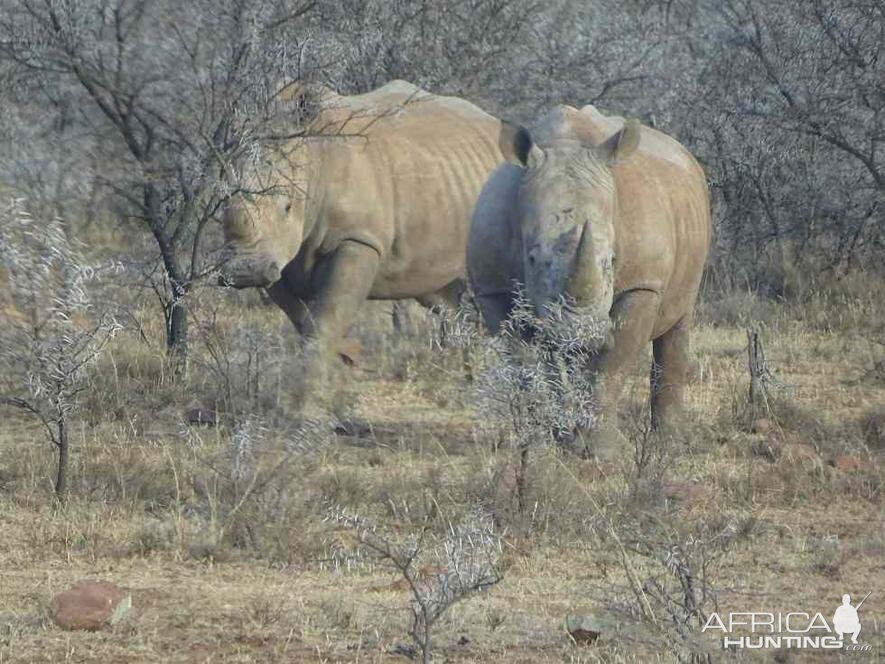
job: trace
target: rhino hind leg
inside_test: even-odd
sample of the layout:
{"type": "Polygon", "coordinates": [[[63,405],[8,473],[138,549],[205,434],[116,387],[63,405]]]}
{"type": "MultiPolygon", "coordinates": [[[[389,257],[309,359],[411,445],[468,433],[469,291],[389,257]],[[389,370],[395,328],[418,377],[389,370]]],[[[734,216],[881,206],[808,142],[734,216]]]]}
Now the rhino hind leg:
{"type": "Polygon", "coordinates": [[[690,319],[687,315],[669,330],[653,341],[653,361],[651,373],[651,403],[652,425],[656,428],[668,427],[672,424],[682,407],[684,388],[690,365],[689,344],[690,319]]]}
{"type": "Polygon", "coordinates": [[[466,282],[460,278],[451,282],[438,291],[419,296],[415,298],[419,304],[437,314],[441,314],[447,310],[456,310],[460,305],[462,296],[466,289],[466,282]]]}
{"type": "Polygon", "coordinates": [[[450,317],[460,308],[462,296],[466,291],[466,281],[462,278],[457,278],[438,291],[416,297],[416,301],[434,314],[440,317],[438,332],[440,346],[446,347],[451,333],[450,326],[450,317]]]}

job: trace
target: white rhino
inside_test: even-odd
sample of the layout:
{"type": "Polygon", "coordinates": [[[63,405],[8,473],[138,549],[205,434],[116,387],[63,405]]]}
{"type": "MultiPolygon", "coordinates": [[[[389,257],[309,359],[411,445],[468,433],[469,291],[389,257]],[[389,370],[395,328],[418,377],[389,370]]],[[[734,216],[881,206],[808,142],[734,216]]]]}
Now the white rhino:
{"type": "Polygon", "coordinates": [[[514,306],[514,283],[524,284],[526,297],[541,318],[549,313],[550,305],[564,296],[572,302],[573,312],[611,323],[609,334],[591,363],[603,408],[603,419],[613,420],[612,409],[621,390],[623,373],[651,340],[653,348],[652,397],[653,423],[666,421],[681,401],[688,364],[689,329],[711,238],[710,204],[704,172],[689,152],[676,141],[633,120],[626,122],[620,117],[607,117],[592,106],[577,109],[561,105],[539,119],[530,130],[505,123],[501,136],[501,148],[508,160],[493,173],[478,199],[468,243],[468,273],[486,325],[495,332],[514,306]]]}
{"type": "Polygon", "coordinates": [[[319,100],[320,112],[307,133],[322,135],[294,141],[286,158],[274,164],[271,192],[257,197],[235,196],[222,215],[227,255],[221,278],[233,287],[265,287],[302,334],[317,341],[320,350],[330,350],[354,319],[363,300],[415,298],[427,305],[456,301],[465,286],[465,250],[472,208],[488,175],[503,159],[498,144],[501,122],[470,103],[457,98],[432,95],[405,81],[394,81],[366,94],[347,97],[317,86],[299,86],[297,96],[308,91],[319,100]]]}

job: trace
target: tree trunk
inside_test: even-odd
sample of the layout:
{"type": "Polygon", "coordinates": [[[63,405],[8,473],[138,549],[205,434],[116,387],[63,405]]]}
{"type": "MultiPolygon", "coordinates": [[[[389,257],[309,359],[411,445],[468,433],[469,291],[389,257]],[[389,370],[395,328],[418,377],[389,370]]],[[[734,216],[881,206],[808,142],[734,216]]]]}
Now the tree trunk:
{"type": "Polygon", "coordinates": [[[57,442],[58,452],[58,462],[55,489],[56,495],[60,502],[64,502],[66,498],[68,483],[69,441],[67,429],[67,424],[64,415],[60,415],[57,422],[58,430],[58,438],[57,442]]]}
{"type": "Polygon", "coordinates": [[[422,656],[422,664],[430,664],[432,657],[431,636],[430,634],[431,628],[428,622],[428,617],[425,611],[424,620],[423,641],[421,642],[422,656]]]}
{"type": "Polygon", "coordinates": [[[188,315],[185,297],[188,291],[189,281],[178,254],[180,248],[174,232],[170,235],[167,231],[167,227],[170,222],[167,212],[163,207],[160,195],[153,184],[146,182],[144,192],[144,205],[152,234],[157,242],[171,294],[164,310],[168,358],[171,364],[174,378],[185,375],[187,368],[187,349],[188,315]]]}
{"type": "Polygon", "coordinates": [[[187,371],[188,319],[188,310],[183,298],[178,298],[169,303],[167,314],[167,349],[169,358],[173,371],[173,375],[177,377],[186,375],[187,371]]]}
{"type": "Polygon", "coordinates": [[[747,329],[748,349],[748,366],[750,381],[748,399],[753,421],[763,408],[767,409],[767,400],[764,383],[765,375],[765,364],[764,353],[761,340],[757,331],[752,329],[747,329]]]}

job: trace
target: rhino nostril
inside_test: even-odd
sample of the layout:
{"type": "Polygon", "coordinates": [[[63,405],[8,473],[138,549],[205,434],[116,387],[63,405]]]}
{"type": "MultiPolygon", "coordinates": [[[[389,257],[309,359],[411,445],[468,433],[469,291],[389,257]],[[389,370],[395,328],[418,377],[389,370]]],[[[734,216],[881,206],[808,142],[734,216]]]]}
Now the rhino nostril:
{"type": "Polygon", "coordinates": [[[265,277],[267,281],[272,283],[278,281],[281,277],[281,270],[278,264],[274,262],[269,265],[268,266],[265,271],[265,277]]]}
{"type": "Polygon", "coordinates": [[[528,262],[530,266],[534,266],[540,262],[539,258],[542,254],[542,250],[540,246],[536,244],[529,250],[527,256],[528,262]]]}

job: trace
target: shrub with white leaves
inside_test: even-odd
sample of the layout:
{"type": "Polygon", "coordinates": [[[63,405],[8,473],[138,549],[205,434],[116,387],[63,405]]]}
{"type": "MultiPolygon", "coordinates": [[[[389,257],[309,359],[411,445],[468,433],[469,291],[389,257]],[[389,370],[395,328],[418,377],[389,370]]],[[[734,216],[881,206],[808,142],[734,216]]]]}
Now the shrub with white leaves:
{"type": "Polygon", "coordinates": [[[475,373],[477,411],[483,414],[477,424],[484,437],[499,441],[516,452],[514,492],[518,510],[522,514],[527,506],[526,478],[532,450],[558,444],[584,454],[582,437],[596,426],[599,409],[595,393],[593,359],[609,333],[610,321],[598,319],[577,309],[565,298],[550,306],[545,317],[540,318],[518,287],[513,308],[496,336],[481,336],[470,312],[462,313],[456,318],[451,339],[470,350],[470,354],[483,369],[475,373]]]}
{"type": "Polygon", "coordinates": [[[101,271],[88,264],[76,243],[68,237],[64,222],[59,219],[36,219],[28,213],[23,201],[14,199],[0,206],[0,261],[6,283],[5,323],[0,329],[0,404],[21,408],[37,417],[58,453],[58,466],[54,487],[60,499],[66,493],[69,444],[69,422],[79,408],[81,394],[88,389],[87,369],[100,355],[110,340],[122,327],[108,311],[97,311],[86,286],[101,271]]]}

